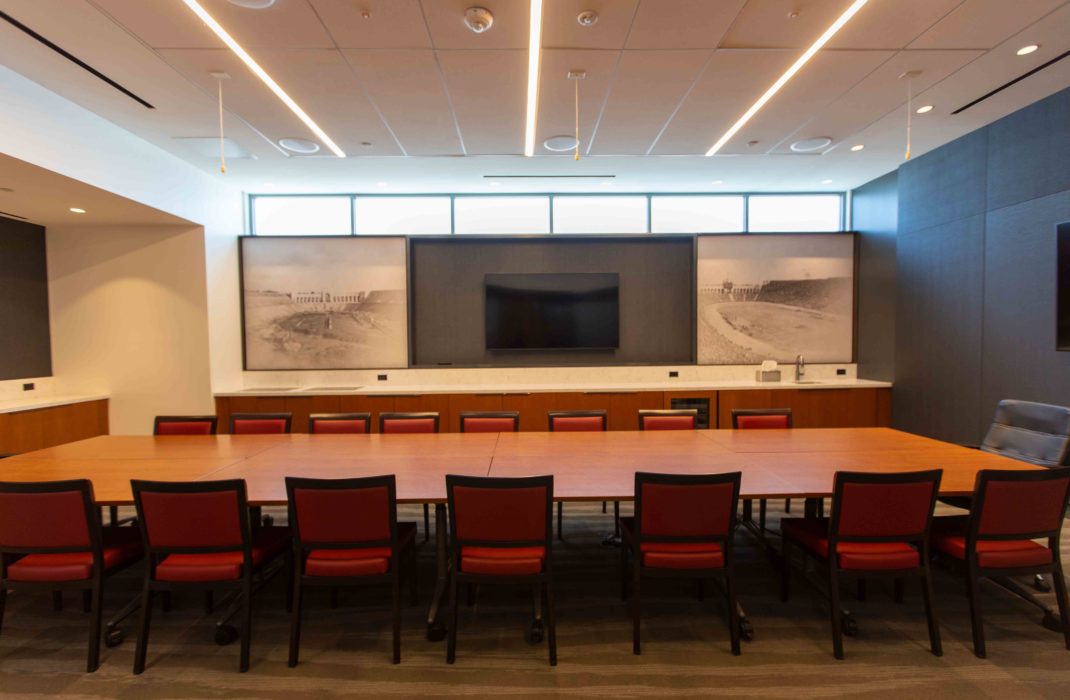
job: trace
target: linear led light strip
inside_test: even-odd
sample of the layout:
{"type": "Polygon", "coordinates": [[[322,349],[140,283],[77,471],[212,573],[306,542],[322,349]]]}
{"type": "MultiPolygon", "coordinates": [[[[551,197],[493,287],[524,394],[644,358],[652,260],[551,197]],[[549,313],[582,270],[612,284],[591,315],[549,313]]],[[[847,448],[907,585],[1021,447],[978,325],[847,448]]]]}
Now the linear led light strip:
{"type": "Polygon", "coordinates": [[[713,156],[807,63],[868,1],[869,0],[856,0],[851,5],[785,72],[742,116],[704,155],[713,156]]]}
{"type": "Polygon", "coordinates": [[[228,33],[196,0],[182,0],[243,62],[337,157],[345,159],[346,155],[314,121],[228,33]]]}
{"type": "Polygon", "coordinates": [[[530,9],[530,22],[528,76],[527,105],[525,135],[525,156],[530,157],[534,155],[535,135],[538,105],[540,66],[542,13],[543,0],[531,0],[530,9]]]}

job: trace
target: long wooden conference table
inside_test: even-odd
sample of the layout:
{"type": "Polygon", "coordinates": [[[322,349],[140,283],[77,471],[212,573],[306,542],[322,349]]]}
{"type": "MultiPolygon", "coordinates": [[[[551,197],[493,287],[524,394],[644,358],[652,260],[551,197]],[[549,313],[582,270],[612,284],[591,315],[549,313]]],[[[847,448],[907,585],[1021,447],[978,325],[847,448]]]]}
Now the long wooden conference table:
{"type": "Polygon", "coordinates": [[[532,432],[489,434],[455,433],[430,434],[187,436],[102,436],[28,453],[0,461],[0,481],[38,481],[83,478],[92,480],[96,499],[101,506],[132,504],[130,479],[188,481],[242,478],[247,482],[250,506],[285,505],[285,476],[328,478],[396,474],[398,502],[435,504],[438,581],[428,618],[429,633],[434,627],[446,580],[445,474],[500,476],[553,475],[555,501],[632,501],[635,471],[687,473],[742,472],[741,499],[816,498],[830,497],[836,471],[905,471],[942,468],[941,496],[972,494],[976,472],[982,469],[1032,469],[1036,467],[1018,461],[886,428],[848,428],[740,431],[721,430],[566,433],[532,432]]]}

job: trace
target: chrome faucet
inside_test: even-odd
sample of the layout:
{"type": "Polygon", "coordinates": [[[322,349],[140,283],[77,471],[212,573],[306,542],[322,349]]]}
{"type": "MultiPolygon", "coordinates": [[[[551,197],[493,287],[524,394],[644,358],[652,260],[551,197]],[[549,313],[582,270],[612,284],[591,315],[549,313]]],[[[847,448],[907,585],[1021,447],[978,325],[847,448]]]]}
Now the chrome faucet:
{"type": "Polygon", "coordinates": [[[795,382],[798,383],[802,378],[804,376],[806,371],[805,366],[805,362],[803,357],[800,353],[796,358],[795,363],[795,382]]]}

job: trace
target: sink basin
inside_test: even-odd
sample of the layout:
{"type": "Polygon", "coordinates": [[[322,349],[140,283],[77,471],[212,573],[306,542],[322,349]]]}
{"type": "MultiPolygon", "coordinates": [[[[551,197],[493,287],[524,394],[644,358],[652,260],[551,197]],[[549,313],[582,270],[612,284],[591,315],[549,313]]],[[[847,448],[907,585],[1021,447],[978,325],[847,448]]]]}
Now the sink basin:
{"type": "Polygon", "coordinates": [[[791,383],[805,385],[812,385],[821,384],[824,382],[817,380],[796,380],[791,383]]]}

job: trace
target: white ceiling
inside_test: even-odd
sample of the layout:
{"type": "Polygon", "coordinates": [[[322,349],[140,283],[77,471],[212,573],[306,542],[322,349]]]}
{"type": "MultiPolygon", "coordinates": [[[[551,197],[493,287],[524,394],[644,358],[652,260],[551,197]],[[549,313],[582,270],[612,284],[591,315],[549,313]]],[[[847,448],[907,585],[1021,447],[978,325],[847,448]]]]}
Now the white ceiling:
{"type": "MultiPolygon", "coordinates": [[[[289,156],[274,144],[281,137],[315,138],[179,0],[0,0],[1,9],[157,106],[146,109],[15,29],[0,22],[0,62],[211,173],[219,166],[182,138],[218,135],[217,86],[209,71],[225,70],[232,78],[223,82],[227,137],[254,157],[228,162],[227,179],[251,191],[488,191],[483,174],[612,174],[612,191],[844,190],[898,167],[904,151],[907,86],[899,75],[917,70],[915,104],[935,104],[933,112],[914,116],[915,156],[1070,85],[1070,59],[1060,62],[957,116],[949,112],[1065,51],[1070,27],[1070,3],[1065,0],[872,0],[714,159],[701,155],[847,6],[850,0],[545,0],[538,140],[574,132],[575,104],[569,69],[584,69],[588,76],[579,86],[581,161],[541,150],[537,158],[522,158],[529,3],[517,0],[281,0],[267,10],[246,10],[225,0],[201,2],[351,157],[289,156]],[[479,3],[494,11],[494,26],[482,36],[468,31],[461,21],[465,7],[479,3]],[[816,135],[833,138],[832,146],[820,154],[792,155],[791,142],[816,135]],[[594,27],[579,27],[575,15],[590,8],[601,16],[594,27]],[[1016,48],[1038,42],[1041,50],[1019,58],[1016,48]]],[[[602,186],[548,180],[505,186],[511,190],[608,189],[602,186]]]]}

